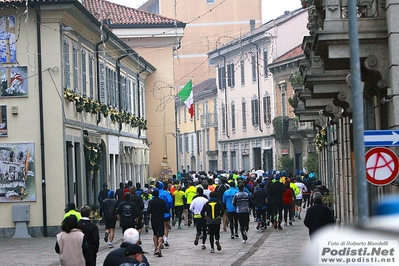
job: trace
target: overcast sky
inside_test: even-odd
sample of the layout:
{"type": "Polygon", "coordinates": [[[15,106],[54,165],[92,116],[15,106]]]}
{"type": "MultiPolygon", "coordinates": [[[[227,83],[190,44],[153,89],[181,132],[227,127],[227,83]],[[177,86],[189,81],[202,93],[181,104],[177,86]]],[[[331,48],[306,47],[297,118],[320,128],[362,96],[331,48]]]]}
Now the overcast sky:
{"type": "MultiPolygon", "coordinates": [[[[301,1],[299,0],[279,0],[275,1],[271,0],[263,0],[263,9],[262,14],[263,18],[263,22],[266,22],[272,19],[276,18],[284,13],[284,11],[290,11],[295,10],[301,7],[301,1]]],[[[108,1],[123,5],[130,7],[136,8],[146,2],[146,0],[108,0],[108,1]]],[[[246,0],[241,0],[244,1],[246,0]]]]}

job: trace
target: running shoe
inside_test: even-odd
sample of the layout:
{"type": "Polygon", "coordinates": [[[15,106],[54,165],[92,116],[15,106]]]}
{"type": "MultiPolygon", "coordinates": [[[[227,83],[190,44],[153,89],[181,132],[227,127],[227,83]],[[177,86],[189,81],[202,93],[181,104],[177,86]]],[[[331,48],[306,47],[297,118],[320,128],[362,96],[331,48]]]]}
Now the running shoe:
{"type": "Polygon", "coordinates": [[[274,229],[277,229],[277,221],[275,221],[273,225],[274,229]]]}
{"type": "Polygon", "coordinates": [[[220,241],[216,241],[215,243],[217,247],[217,249],[219,252],[222,248],[219,242],[220,241]]]}
{"type": "Polygon", "coordinates": [[[247,240],[248,239],[247,235],[247,231],[243,231],[243,240],[247,240]]]}
{"type": "Polygon", "coordinates": [[[175,226],[176,222],[176,221],[173,220],[172,222],[172,226],[175,226]]]}
{"type": "Polygon", "coordinates": [[[104,241],[107,242],[108,242],[108,234],[106,231],[105,234],[104,241]]]}
{"type": "Polygon", "coordinates": [[[237,238],[239,237],[239,236],[237,232],[235,234],[236,239],[237,238]]]}
{"type": "Polygon", "coordinates": [[[215,250],[212,248],[211,247],[210,253],[215,253],[215,250]]]}
{"type": "Polygon", "coordinates": [[[178,226],[178,229],[182,229],[182,227],[180,226],[178,226]]]}
{"type": "Polygon", "coordinates": [[[231,235],[231,239],[234,239],[234,235],[231,235]]]}
{"type": "Polygon", "coordinates": [[[108,248],[114,248],[113,244],[110,243],[108,246],[110,247],[108,248]]]}
{"type": "Polygon", "coordinates": [[[163,244],[167,247],[169,247],[170,246],[168,242],[166,242],[163,244]]]}
{"type": "Polygon", "coordinates": [[[198,245],[199,238],[198,234],[195,238],[194,243],[194,245],[198,245]]]}
{"type": "Polygon", "coordinates": [[[292,225],[292,221],[290,219],[289,224],[290,225],[292,225]]]}
{"type": "Polygon", "coordinates": [[[287,223],[285,221],[284,226],[287,226],[287,223]]]}
{"type": "Polygon", "coordinates": [[[283,229],[280,224],[278,227],[278,230],[282,230],[283,229]]]}
{"type": "Polygon", "coordinates": [[[158,257],[162,257],[162,253],[160,249],[157,255],[158,257]]]}
{"type": "Polygon", "coordinates": [[[300,213],[298,216],[299,221],[301,218],[300,213]]]}
{"type": "Polygon", "coordinates": [[[202,243],[201,249],[204,250],[206,249],[206,246],[203,244],[202,243]]]}
{"type": "Polygon", "coordinates": [[[246,240],[244,240],[243,239],[242,244],[246,244],[246,240]]]}
{"type": "Polygon", "coordinates": [[[155,249],[154,251],[154,255],[158,255],[159,251],[160,250],[155,249]]]}
{"type": "Polygon", "coordinates": [[[164,249],[164,244],[162,244],[161,247],[161,249],[164,249]]]}

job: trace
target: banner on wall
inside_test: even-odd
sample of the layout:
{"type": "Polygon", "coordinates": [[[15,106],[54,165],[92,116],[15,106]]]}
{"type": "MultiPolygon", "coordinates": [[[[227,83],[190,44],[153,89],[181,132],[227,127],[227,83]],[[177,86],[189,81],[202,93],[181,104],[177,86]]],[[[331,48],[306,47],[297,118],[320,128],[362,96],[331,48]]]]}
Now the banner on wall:
{"type": "Polygon", "coordinates": [[[0,143],[0,202],[11,202],[32,201],[36,201],[35,163],[34,165],[35,160],[34,143],[0,143]]]}

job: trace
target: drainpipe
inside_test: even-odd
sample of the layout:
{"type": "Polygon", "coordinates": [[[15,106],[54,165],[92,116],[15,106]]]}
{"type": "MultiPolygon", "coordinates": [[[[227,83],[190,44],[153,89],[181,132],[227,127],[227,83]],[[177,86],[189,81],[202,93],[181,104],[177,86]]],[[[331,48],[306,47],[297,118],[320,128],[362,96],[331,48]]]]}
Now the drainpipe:
{"type": "Polygon", "coordinates": [[[35,7],[36,16],[37,24],[36,22],[37,34],[37,43],[38,65],[38,73],[39,103],[39,107],[40,141],[41,162],[42,180],[42,200],[43,204],[42,208],[43,216],[43,236],[48,238],[47,223],[47,211],[46,188],[46,180],[45,149],[44,126],[44,122],[43,113],[44,115],[43,106],[44,108],[43,99],[43,85],[42,68],[41,33],[41,17],[40,8],[37,4],[35,7]]]}
{"type": "MultiPolygon", "coordinates": [[[[107,34],[104,40],[102,40],[95,45],[96,62],[96,66],[97,70],[96,69],[97,77],[97,94],[99,102],[101,102],[100,99],[100,72],[99,55],[99,46],[109,40],[109,38],[108,34],[107,34]]],[[[101,114],[100,111],[97,117],[97,125],[100,123],[101,119],[101,114]]]]}
{"type": "Polygon", "coordinates": [[[248,42],[256,47],[256,64],[257,74],[257,85],[258,103],[258,119],[259,131],[262,132],[263,132],[262,126],[262,122],[260,118],[261,118],[260,111],[261,100],[260,93],[260,89],[259,66],[259,61],[258,63],[259,57],[259,47],[257,44],[250,41],[248,42]]]}
{"type": "MultiPolygon", "coordinates": [[[[120,66],[120,62],[121,60],[129,55],[129,52],[127,52],[127,53],[118,58],[116,62],[116,69],[118,80],[118,92],[119,112],[121,112],[121,108],[122,98],[121,90],[122,86],[121,83],[120,66]]],[[[122,124],[120,121],[119,126],[119,131],[123,130],[122,129],[122,124]]]]}

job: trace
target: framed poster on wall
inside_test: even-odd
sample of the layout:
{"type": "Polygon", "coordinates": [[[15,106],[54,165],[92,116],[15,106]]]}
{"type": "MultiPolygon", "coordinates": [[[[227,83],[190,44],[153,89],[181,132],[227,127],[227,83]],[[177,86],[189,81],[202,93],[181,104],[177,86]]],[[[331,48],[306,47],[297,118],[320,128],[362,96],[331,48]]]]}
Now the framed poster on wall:
{"type": "Polygon", "coordinates": [[[4,137],[8,136],[7,121],[7,112],[6,105],[0,105],[0,137],[4,137]]]}
{"type": "Polygon", "coordinates": [[[27,74],[27,66],[20,66],[18,67],[0,67],[1,89],[1,97],[28,97],[27,74]]]}
{"type": "Polygon", "coordinates": [[[36,192],[35,169],[35,156],[34,143],[0,143],[0,202],[11,202],[32,201],[36,201],[36,192]]]}
{"type": "Polygon", "coordinates": [[[17,55],[16,46],[16,16],[2,16],[0,19],[0,52],[1,50],[0,57],[0,63],[4,64],[5,63],[17,63],[16,53],[17,55]]]}

